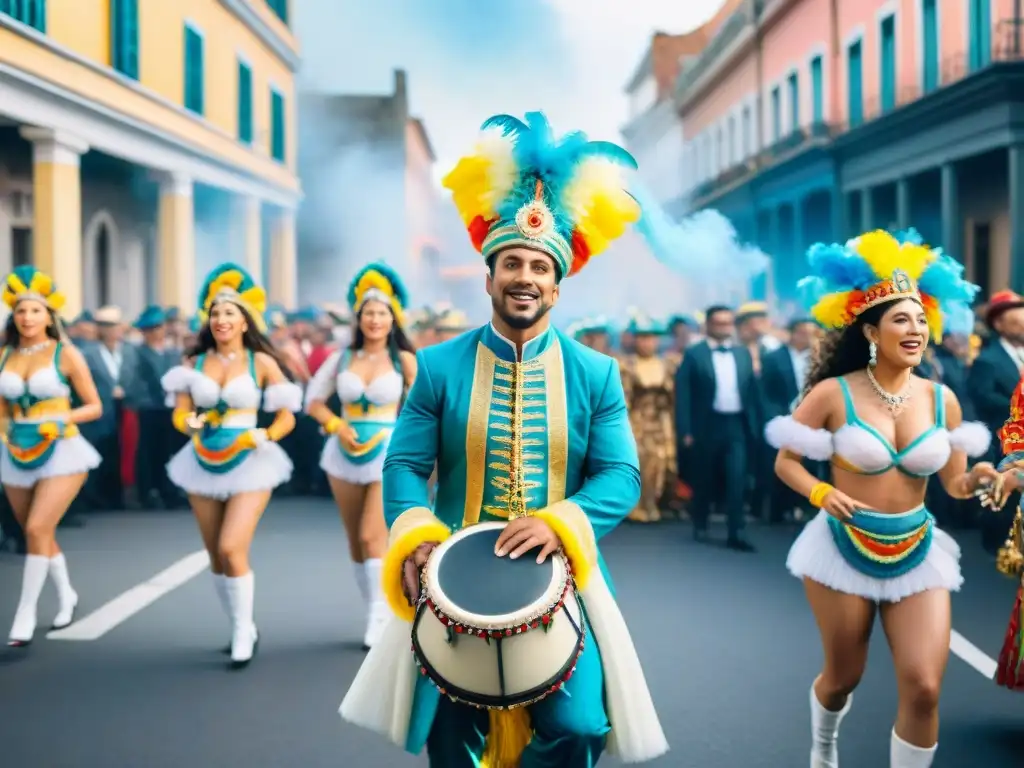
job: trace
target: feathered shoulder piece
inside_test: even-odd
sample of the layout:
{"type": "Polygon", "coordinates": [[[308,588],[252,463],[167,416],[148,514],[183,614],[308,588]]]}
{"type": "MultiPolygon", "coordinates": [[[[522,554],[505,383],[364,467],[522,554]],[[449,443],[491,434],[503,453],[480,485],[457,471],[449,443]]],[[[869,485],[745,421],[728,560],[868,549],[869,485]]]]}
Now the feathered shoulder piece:
{"type": "Polygon", "coordinates": [[[382,262],[374,262],[363,267],[354,277],[349,286],[347,299],[353,313],[357,314],[365,302],[372,300],[381,301],[390,307],[399,325],[404,325],[404,311],[408,301],[408,293],[398,274],[389,266],[382,262]]]}
{"type": "Polygon", "coordinates": [[[816,244],[808,250],[810,275],[800,282],[800,287],[815,319],[827,328],[843,328],[853,323],[858,316],[872,306],[902,298],[912,298],[921,302],[925,310],[932,337],[938,342],[945,330],[969,333],[973,326],[972,302],[979,288],[963,279],[963,266],[942,250],[928,247],[914,229],[894,236],[884,230],[866,233],[843,244],[816,244]]]}
{"type": "Polygon", "coordinates": [[[518,245],[538,249],[553,257],[562,277],[576,273],[641,217],[640,205],[629,192],[626,172],[637,168],[635,159],[625,150],[610,142],[591,141],[580,131],[557,138],[543,112],[529,112],[523,121],[509,115],[497,115],[486,120],[473,154],[461,159],[443,181],[468,229],[473,246],[487,259],[503,248],[518,245]]]}

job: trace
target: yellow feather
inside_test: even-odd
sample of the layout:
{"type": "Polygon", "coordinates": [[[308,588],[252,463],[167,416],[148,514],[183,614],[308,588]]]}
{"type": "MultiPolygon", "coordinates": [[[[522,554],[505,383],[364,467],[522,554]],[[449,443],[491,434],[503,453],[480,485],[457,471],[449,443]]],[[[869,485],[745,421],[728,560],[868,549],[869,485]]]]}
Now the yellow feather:
{"type": "Polygon", "coordinates": [[[48,306],[55,311],[60,311],[65,304],[66,298],[61,292],[52,292],[47,297],[47,302],[48,306]]]}
{"type": "Polygon", "coordinates": [[[562,195],[562,201],[570,215],[576,222],[576,228],[586,242],[592,256],[605,250],[611,241],[623,235],[629,225],[639,220],[641,212],[636,200],[625,191],[626,184],[622,167],[604,158],[589,158],[580,164],[572,180],[566,187],[562,195]]]}
{"type": "Polygon", "coordinates": [[[16,295],[22,293],[27,292],[28,288],[15,273],[8,274],[7,283],[8,288],[16,295]]]}
{"type": "Polygon", "coordinates": [[[489,130],[483,133],[472,155],[462,158],[457,164],[442,180],[442,185],[452,192],[453,201],[466,225],[478,216],[488,219],[496,218],[497,208],[513,188],[517,179],[517,168],[513,154],[514,146],[509,138],[494,130],[489,130]]]}
{"type": "Polygon", "coordinates": [[[942,316],[941,312],[937,307],[931,306],[925,306],[925,312],[926,318],[930,331],[932,339],[935,343],[940,343],[942,339],[942,316]]]}
{"type": "Polygon", "coordinates": [[[217,293],[226,287],[237,292],[244,279],[244,275],[240,272],[236,270],[229,270],[217,276],[217,277],[210,283],[205,304],[208,305],[212,302],[217,293]]]}
{"type": "Polygon", "coordinates": [[[257,312],[261,314],[265,311],[266,305],[266,295],[264,289],[258,286],[253,286],[240,294],[240,299],[257,312]]]}
{"type": "Polygon", "coordinates": [[[899,242],[888,233],[883,231],[875,231],[862,235],[856,242],[856,249],[880,280],[890,278],[894,270],[903,267],[899,242]]]}
{"type": "Polygon", "coordinates": [[[37,270],[32,277],[28,290],[43,296],[49,296],[53,289],[53,280],[46,274],[37,270]]]}
{"type": "Polygon", "coordinates": [[[382,292],[389,297],[393,297],[394,293],[393,288],[389,280],[383,275],[375,270],[371,270],[362,276],[356,286],[355,291],[357,305],[361,304],[367,291],[372,289],[376,289],[382,292]]]}
{"type": "Polygon", "coordinates": [[[825,295],[812,309],[812,315],[822,325],[828,328],[839,328],[845,326],[848,320],[847,306],[849,299],[849,292],[839,292],[825,295]]]}
{"type": "Polygon", "coordinates": [[[934,252],[925,246],[906,243],[901,246],[900,253],[900,267],[911,279],[915,281],[919,280],[928,264],[934,259],[934,252]]]}

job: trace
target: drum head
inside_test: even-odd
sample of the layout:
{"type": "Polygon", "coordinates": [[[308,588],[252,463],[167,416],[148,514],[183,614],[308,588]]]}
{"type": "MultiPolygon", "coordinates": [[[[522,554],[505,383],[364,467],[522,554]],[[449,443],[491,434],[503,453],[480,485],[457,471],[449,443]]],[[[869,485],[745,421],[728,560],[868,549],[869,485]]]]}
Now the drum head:
{"type": "Polygon", "coordinates": [[[436,584],[447,599],[465,612],[483,616],[497,616],[517,612],[541,599],[551,588],[553,572],[553,560],[549,556],[543,564],[535,563],[539,547],[514,560],[508,557],[498,558],[495,552],[495,545],[501,533],[500,528],[480,532],[467,538],[457,546],[449,549],[438,563],[436,584]],[[495,566],[497,560],[504,560],[500,571],[495,566]]]}

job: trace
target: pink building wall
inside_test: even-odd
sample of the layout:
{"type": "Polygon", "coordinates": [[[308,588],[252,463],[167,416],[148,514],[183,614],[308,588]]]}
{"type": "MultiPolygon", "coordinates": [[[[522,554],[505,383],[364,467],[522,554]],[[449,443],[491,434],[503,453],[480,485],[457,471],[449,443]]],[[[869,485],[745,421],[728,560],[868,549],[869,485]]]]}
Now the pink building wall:
{"type": "MultiPolygon", "coordinates": [[[[784,135],[792,129],[790,118],[792,112],[787,79],[795,71],[798,75],[800,126],[808,126],[812,122],[813,104],[810,70],[810,61],[816,54],[823,57],[824,90],[827,91],[830,64],[827,60],[829,34],[830,0],[804,0],[793,4],[791,9],[775,19],[765,33],[763,50],[764,82],[764,135],[766,143],[771,144],[773,123],[771,93],[776,86],[780,87],[782,110],[782,129],[784,135]]],[[[827,94],[824,103],[829,101],[827,94]]],[[[855,0],[859,3],[867,0],[855,0]]]]}

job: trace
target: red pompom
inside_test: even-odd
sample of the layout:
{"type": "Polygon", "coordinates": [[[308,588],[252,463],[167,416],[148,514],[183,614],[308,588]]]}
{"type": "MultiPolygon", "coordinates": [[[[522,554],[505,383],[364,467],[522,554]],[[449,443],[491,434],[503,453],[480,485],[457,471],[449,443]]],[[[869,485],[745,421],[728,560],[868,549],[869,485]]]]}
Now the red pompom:
{"type": "Polygon", "coordinates": [[[471,241],[474,247],[477,251],[481,251],[484,242],[494,220],[486,220],[481,216],[477,216],[468,224],[468,230],[471,241]]]}

